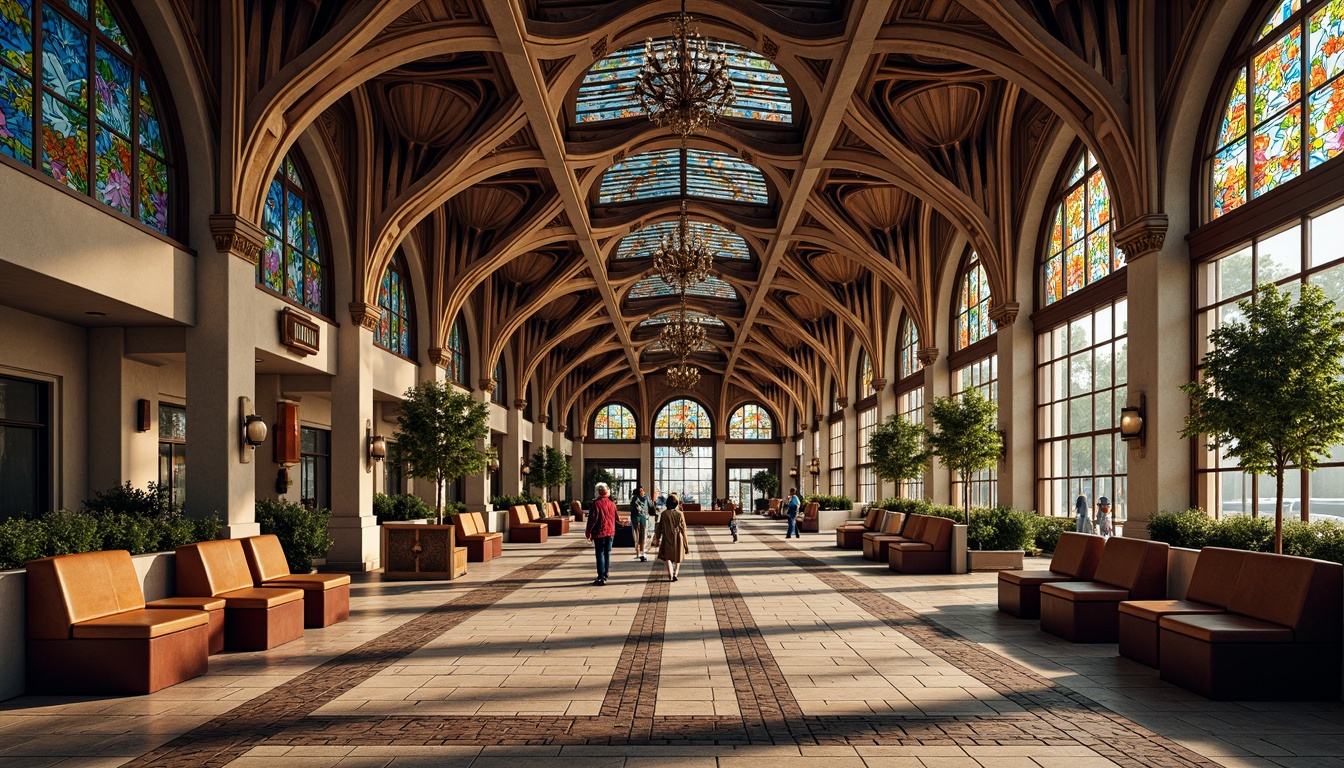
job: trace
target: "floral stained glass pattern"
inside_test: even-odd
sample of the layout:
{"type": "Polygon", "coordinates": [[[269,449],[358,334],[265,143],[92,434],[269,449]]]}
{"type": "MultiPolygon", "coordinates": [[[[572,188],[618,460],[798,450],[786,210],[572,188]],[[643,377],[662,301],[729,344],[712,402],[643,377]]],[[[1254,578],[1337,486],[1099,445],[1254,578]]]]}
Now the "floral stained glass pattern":
{"type": "Polygon", "coordinates": [[[903,322],[901,333],[901,377],[905,378],[922,369],[923,365],[919,360],[917,354],[919,346],[919,336],[918,331],[912,319],[907,316],[903,322]]]}
{"type": "Polygon", "coordinates": [[[1263,39],[1279,27],[1290,17],[1301,8],[1301,0],[1276,0],[1261,29],[1257,39],[1263,39]]]}
{"type": "Polygon", "coordinates": [[[1,0],[0,5],[0,60],[22,74],[31,76],[33,72],[33,39],[31,0],[1,0]]]}
{"type": "Polygon", "coordinates": [[[1212,168],[1213,208],[1213,216],[1216,218],[1246,203],[1248,199],[1247,190],[1247,164],[1246,160],[1247,142],[1244,138],[1215,155],[1212,168]]]}
{"type": "Polygon", "coordinates": [[[293,159],[287,156],[269,188],[262,215],[262,225],[266,236],[257,266],[257,285],[283,296],[314,312],[322,313],[326,307],[325,272],[322,260],[317,216],[302,190],[293,180],[301,177],[293,159]]]}
{"type": "Polygon", "coordinates": [[[1308,36],[1310,59],[1309,68],[1309,88],[1316,89],[1335,78],[1344,68],[1344,0],[1334,0],[1311,16],[1308,25],[1308,36]]]}
{"type": "Polygon", "coordinates": [[[759,404],[749,403],[742,406],[735,410],[729,419],[728,430],[728,439],[749,440],[768,440],[774,438],[773,422],[767,410],[759,404]]]}
{"type": "Polygon", "coordinates": [[[131,168],[131,146],[126,140],[104,129],[100,126],[97,131],[95,142],[96,174],[97,197],[102,202],[126,214],[130,214],[132,209],[131,168]]]}
{"type": "Polygon", "coordinates": [[[1256,196],[1294,178],[1300,173],[1301,106],[1294,106],[1275,119],[1256,128],[1253,138],[1253,189],[1256,196]]]}
{"type": "Polygon", "coordinates": [[[49,4],[43,7],[42,29],[43,33],[42,79],[45,89],[77,108],[86,107],[88,84],[88,35],[49,4]]]}
{"type": "Polygon", "coordinates": [[[133,80],[131,76],[131,67],[100,45],[96,46],[95,79],[96,113],[98,121],[125,136],[131,136],[131,121],[130,92],[133,80]]]}
{"type": "Polygon", "coordinates": [[[48,93],[42,97],[43,117],[43,170],[57,181],[83,193],[88,194],[88,129],[85,115],[48,93]]]}
{"type": "Polygon", "coordinates": [[[95,13],[95,20],[99,30],[126,52],[131,53],[131,45],[110,10],[106,0],[96,0],[95,13]]]}
{"type": "Polygon", "coordinates": [[[1234,80],[1232,91],[1225,109],[1220,135],[1219,144],[1222,145],[1245,134],[1247,117],[1246,110],[1246,69],[1242,68],[1234,80]]]}
{"type": "Polygon", "coordinates": [[[32,164],[33,126],[33,96],[31,83],[25,78],[0,65],[0,151],[26,164],[32,164]]]}
{"type": "Polygon", "coordinates": [[[986,273],[978,260],[978,255],[972,254],[971,263],[962,280],[957,322],[957,349],[963,349],[987,337],[992,333],[991,324],[988,313],[990,307],[991,293],[986,273]]]}
{"type": "Polygon", "coordinates": [[[1344,149],[1344,81],[1337,80],[1314,94],[1309,98],[1308,109],[1311,121],[1308,139],[1308,167],[1313,168],[1339,155],[1344,149]]]}
{"type": "Polygon", "coordinates": [[[374,341],[378,346],[406,357],[411,357],[411,347],[409,329],[410,306],[406,296],[406,279],[400,262],[395,262],[385,270],[380,286],[378,301],[380,309],[380,318],[374,332],[374,341]]]}
{"type": "Polygon", "coordinates": [[[598,409],[594,417],[593,426],[593,438],[599,440],[613,440],[632,441],[637,439],[637,427],[635,418],[630,409],[623,405],[612,403],[598,409]]]}
{"type": "Polygon", "coordinates": [[[659,411],[654,423],[654,439],[672,439],[678,437],[684,430],[691,439],[708,439],[713,437],[712,424],[707,411],[699,402],[687,399],[678,399],[670,402],[659,411]]]}
{"type": "Polygon", "coordinates": [[[1084,173],[1072,172],[1052,216],[1047,247],[1042,269],[1042,286],[1044,303],[1048,305],[1069,295],[1123,267],[1125,258],[1113,246],[1111,235],[1111,204],[1108,185],[1097,160],[1090,152],[1083,151],[1079,161],[1084,173]]]}
{"type": "Polygon", "coordinates": [[[1271,46],[1255,57],[1253,67],[1254,80],[1253,99],[1253,115],[1257,124],[1300,99],[1302,86],[1301,57],[1301,28],[1293,27],[1271,46]]]}

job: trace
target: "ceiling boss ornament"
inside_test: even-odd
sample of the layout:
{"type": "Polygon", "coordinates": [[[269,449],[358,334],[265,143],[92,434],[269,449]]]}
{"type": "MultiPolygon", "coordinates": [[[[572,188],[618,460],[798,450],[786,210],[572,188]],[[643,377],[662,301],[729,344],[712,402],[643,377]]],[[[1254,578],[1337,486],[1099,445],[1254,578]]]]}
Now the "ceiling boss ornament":
{"type": "Polygon", "coordinates": [[[677,229],[662,234],[661,242],[653,251],[653,265],[663,280],[683,293],[691,287],[704,281],[710,276],[713,266],[714,254],[708,239],[703,233],[692,230],[687,216],[686,201],[682,200],[677,229]]]}
{"type": "Polygon", "coordinates": [[[717,120],[736,98],[735,89],[730,77],[727,54],[722,46],[715,48],[690,27],[692,18],[687,15],[683,0],[680,12],[673,22],[674,38],[665,45],[656,46],[651,38],[646,40],[644,63],[636,78],[636,94],[650,119],[661,126],[668,126],[685,142],[686,138],[717,120]]]}

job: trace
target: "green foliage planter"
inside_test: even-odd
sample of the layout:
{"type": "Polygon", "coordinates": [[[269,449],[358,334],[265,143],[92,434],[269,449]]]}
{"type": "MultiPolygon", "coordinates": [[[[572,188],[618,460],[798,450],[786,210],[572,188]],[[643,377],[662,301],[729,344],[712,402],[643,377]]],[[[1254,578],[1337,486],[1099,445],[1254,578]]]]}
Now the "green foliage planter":
{"type": "Polygon", "coordinates": [[[1036,550],[1043,552],[1054,552],[1060,537],[1063,532],[1075,530],[1076,520],[1071,517],[1036,516],[1033,522],[1033,543],[1036,550]]]}
{"type": "Polygon", "coordinates": [[[312,510],[295,503],[263,500],[256,503],[256,518],[263,534],[275,534],[279,540],[292,573],[304,574],[312,572],[314,558],[325,558],[334,542],[328,535],[328,523],[331,511],[324,509],[312,510]]]}
{"type": "Polygon", "coordinates": [[[975,510],[967,529],[968,553],[968,569],[972,571],[1017,570],[1022,568],[1026,548],[1033,547],[1035,526],[1033,513],[1006,507],[975,510]]]}
{"type": "Polygon", "coordinates": [[[435,517],[435,511],[419,497],[411,494],[404,494],[392,495],[375,493],[373,499],[373,512],[379,523],[432,519],[435,517]]]}
{"type": "Polygon", "coordinates": [[[813,494],[807,495],[803,498],[803,505],[814,502],[819,502],[819,510],[853,510],[853,500],[846,496],[838,496],[813,494]]]}

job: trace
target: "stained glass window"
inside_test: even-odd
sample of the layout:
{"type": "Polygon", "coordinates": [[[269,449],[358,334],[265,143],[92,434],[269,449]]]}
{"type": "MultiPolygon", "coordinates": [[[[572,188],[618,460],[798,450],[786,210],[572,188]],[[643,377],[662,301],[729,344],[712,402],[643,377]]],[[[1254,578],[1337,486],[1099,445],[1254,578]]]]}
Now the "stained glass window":
{"type": "Polygon", "coordinates": [[[629,408],[623,405],[612,403],[598,409],[594,417],[592,434],[594,439],[601,440],[622,440],[631,441],[637,439],[637,429],[635,417],[629,408]]]}
{"type": "Polygon", "coordinates": [[[108,0],[38,3],[33,0],[0,1],[0,153],[41,170],[56,181],[162,233],[169,231],[170,164],[159,111],[147,77],[152,67],[138,56],[108,0]],[[40,137],[40,152],[34,143],[40,137]]]}
{"type": "Polygon", "coordinates": [[[448,380],[469,389],[471,385],[467,383],[469,372],[467,365],[466,346],[466,338],[462,320],[460,316],[454,323],[450,331],[448,348],[446,376],[448,380]]]}
{"type": "Polygon", "coordinates": [[[867,397],[876,393],[873,385],[874,377],[874,370],[870,359],[866,351],[861,351],[858,370],[858,398],[861,399],[867,397]]]}
{"type": "Polygon", "coordinates": [[[678,437],[684,429],[691,439],[709,439],[713,437],[712,424],[707,411],[699,402],[684,398],[671,401],[659,411],[654,423],[654,439],[672,439],[678,437]]]}
{"type": "MultiPolygon", "coordinates": [[[[653,327],[667,324],[680,315],[678,310],[659,313],[648,318],[640,323],[638,327],[653,327]]],[[[688,319],[705,326],[723,327],[725,323],[720,319],[704,313],[689,309],[686,313],[688,319]]]]}
{"type": "Polygon", "coordinates": [[[1124,254],[1114,247],[1111,231],[1111,210],[1109,189],[1102,171],[1093,155],[1084,150],[1048,222],[1048,240],[1042,268],[1044,304],[1048,305],[1065,297],[1125,266],[1124,254]]]}
{"type": "Polygon", "coordinates": [[[958,305],[956,348],[963,349],[989,336],[994,330],[988,315],[990,307],[991,292],[985,271],[979,261],[978,254],[972,253],[960,285],[958,305]]]}
{"type": "Polygon", "coordinates": [[[1344,81],[1339,76],[1344,70],[1344,0],[1319,0],[1305,4],[1298,0],[1275,0],[1255,43],[1238,59],[1240,65],[1233,74],[1209,161],[1211,218],[1218,217],[1328,161],[1344,152],[1344,81]]]}
{"type": "Polygon", "coordinates": [[[912,319],[907,315],[904,319],[901,326],[901,375],[903,379],[921,370],[923,366],[922,362],[918,359],[919,338],[917,329],[912,319]]]}
{"type": "Polygon", "coordinates": [[[687,196],[763,205],[769,202],[764,175],[758,168],[726,153],[700,149],[665,149],[640,153],[617,163],[604,172],[599,187],[599,204],[624,203],[648,199],[687,196]]]}
{"type": "MultiPolygon", "coordinates": [[[[596,62],[584,77],[579,89],[575,111],[576,123],[589,123],[646,116],[634,91],[636,75],[645,60],[645,47],[642,43],[627,47],[596,62]]],[[[724,112],[724,117],[780,123],[792,123],[791,100],[786,83],[774,64],[754,52],[733,44],[714,41],[711,45],[724,51],[736,97],[733,105],[724,112]]],[[[653,43],[657,50],[667,46],[671,39],[661,39],[653,43]]]]}
{"type": "MultiPolygon", "coordinates": [[[[688,221],[688,227],[691,232],[705,238],[716,258],[749,260],[750,252],[745,239],[716,224],[702,221],[688,221]]],[[[679,225],[677,221],[665,221],[650,225],[622,238],[617,247],[616,259],[651,257],[665,235],[673,234],[679,225]]]]}
{"type": "MultiPolygon", "coordinates": [[[[314,312],[324,313],[326,304],[325,298],[326,273],[319,235],[321,224],[314,206],[304,190],[303,176],[294,158],[286,156],[270,185],[264,207],[262,224],[266,236],[257,266],[257,283],[264,288],[287,298],[314,312]]],[[[389,333],[389,346],[393,340],[389,333]]]]}
{"type": "MultiPolygon", "coordinates": [[[[711,277],[703,281],[689,287],[686,292],[688,296],[699,296],[712,298],[737,299],[738,295],[736,291],[730,284],[723,280],[715,277],[711,277]]],[[[670,296],[678,294],[677,289],[667,283],[660,277],[649,277],[636,282],[627,296],[632,299],[670,296]]]]}
{"type": "Polygon", "coordinates": [[[505,364],[502,356],[496,363],[493,375],[495,386],[491,393],[491,401],[507,408],[508,406],[505,364]]]}
{"type": "Polygon", "coordinates": [[[408,290],[409,286],[406,267],[397,258],[385,271],[379,289],[378,303],[380,308],[379,322],[374,332],[374,341],[378,346],[409,358],[412,350],[411,332],[411,309],[408,299],[408,290]]]}
{"type": "Polygon", "coordinates": [[[728,432],[729,439],[752,440],[768,440],[774,438],[773,422],[767,410],[759,404],[749,403],[742,406],[735,410],[729,419],[728,432]]]}

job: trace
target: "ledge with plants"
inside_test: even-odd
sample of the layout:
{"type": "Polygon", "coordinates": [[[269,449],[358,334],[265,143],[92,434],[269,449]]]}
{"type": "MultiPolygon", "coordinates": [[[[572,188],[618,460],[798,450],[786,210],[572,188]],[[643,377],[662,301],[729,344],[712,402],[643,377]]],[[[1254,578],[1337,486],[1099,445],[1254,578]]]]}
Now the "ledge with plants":
{"type": "Polygon", "coordinates": [[[819,503],[819,510],[853,510],[853,500],[846,496],[811,494],[804,496],[803,501],[804,505],[814,502],[819,503]]]}
{"type": "MultiPolygon", "coordinates": [[[[1149,538],[1167,543],[1171,546],[1197,550],[1207,546],[1262,552],[1274,552],[1275,518],[1241,515],[1215,520],[1198,507],[1178,512],[1159,512],[1148,519],[1149,538]]],[[[1300,521],[1282,522],[1282,554],[1344,563],[1344,523],[1328,520],[1306,522],[1300,521]]]]}

